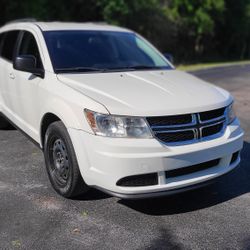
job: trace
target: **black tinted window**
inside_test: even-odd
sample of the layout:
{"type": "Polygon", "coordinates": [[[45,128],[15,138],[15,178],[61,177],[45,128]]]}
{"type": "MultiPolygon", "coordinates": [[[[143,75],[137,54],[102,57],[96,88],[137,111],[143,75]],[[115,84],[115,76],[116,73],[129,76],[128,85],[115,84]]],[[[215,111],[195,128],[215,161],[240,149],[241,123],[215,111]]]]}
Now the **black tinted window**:
{"type": "Polygon", "coordinates": [[[1,56],[6,59],[10,61],[12,61],[13,57],[13,55],[16,43],[18,37],[19,31],[9,31],[11,32],[7,32],[4,38],[3,44],[2,47],[1,56]]]}
{"type": "Polygon", "coordinates": [[[37,62],[37,67],[40,68],[42,67],[42,64],[40,55],[37,43],[35,39],[35,38],[32,33],[28,32],[24,32],[24,34],[21,43],[18,53],[18,55],[31,55],[35,57],[37,62]]]}
{"type": "Polygon", "coordinates": [[[166,61],[161,57],[157,51],[142,39],[133,33],[125,32],[99,31],[46,31],[44,34],[54,68],[57,72],[60,70],[85,67],[85,68],[100,69],[125,69],[129,67],[161,68],[170,68],[166,61]]]}

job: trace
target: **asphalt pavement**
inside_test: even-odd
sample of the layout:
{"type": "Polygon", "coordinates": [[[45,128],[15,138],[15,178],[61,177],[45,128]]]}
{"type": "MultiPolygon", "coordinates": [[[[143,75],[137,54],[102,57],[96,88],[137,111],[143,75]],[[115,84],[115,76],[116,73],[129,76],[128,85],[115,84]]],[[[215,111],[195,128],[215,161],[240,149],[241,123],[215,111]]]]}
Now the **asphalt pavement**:
{"type": "Polygon", "coordinates": [[[139,249],[250,249],[250,108],[250,66],[236,66],[231,67],[199,71],[193,74],[228,90],[234,95],[236,111],[246,132],[241,164],[239,168],[216,183],[206,188],[174,196],[148,200],[128,201],[108,196],[99,191],[91,190],[87,196],[72,200],[63,199],[53,191],[47,177],[42,152],[15,129],[0,131],[0,249],[52,249],[139,249]]]}

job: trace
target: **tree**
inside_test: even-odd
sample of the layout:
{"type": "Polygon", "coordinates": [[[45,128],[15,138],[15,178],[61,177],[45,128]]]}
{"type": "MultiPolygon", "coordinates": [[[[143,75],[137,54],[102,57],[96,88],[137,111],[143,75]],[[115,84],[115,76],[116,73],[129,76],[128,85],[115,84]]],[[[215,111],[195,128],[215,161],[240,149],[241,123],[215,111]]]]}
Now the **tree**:
{"type": "Polygon", "coordinates": [[[126,27],[136,31],[146,37],[162,51],[172,53],[177,61],[181,62],[185,62],[218,59],[242,59],[250,57],[250,0],[140,0],[73,0],[69,1],[63,0],[13,0],[9,1],[5,0],[0,0],[0,24],[17,18],[32,17],[42,20],[77,21],[104,21],[109,23],[126,27]]]}
{"type": "Polygon", "coordinates": [[[225,3],[226,9],[224,17],[222,23],[218,23],[217,30],[217,40],[220,41],[219,50],[223,52],[222,57],[232,59],[244,59],[250,57],[250,0],[240,0],[236,1],[232,0],[226,0],[225,3]]]}
{"type": "Polygon", "coordinates": [[[187,58],[199,56],[206,52],[207,41],[211,41],[211,39],[214,35],[216,23],[221,16],[225,10],[224,0],[172,0],[170,1],[163,1],[163,5],[165,10],[166,15],[167,15],[178,24],[178,36],[180,41],[185,41],[184,47],[186,51],[190,53],[180,52],[185,54],[187,58]]]}
{"type": "Polygon", "coordinates": [[[173,49],[175,43],[176,35],[176,27],[173,21],[168,18],[163,11],[159,0],[99,0],[97,4],[102,10],[104,20],[110,23],[127,27],[138,32],[143,35],[151,41],[158,47],[163,51],[173,49]]]}

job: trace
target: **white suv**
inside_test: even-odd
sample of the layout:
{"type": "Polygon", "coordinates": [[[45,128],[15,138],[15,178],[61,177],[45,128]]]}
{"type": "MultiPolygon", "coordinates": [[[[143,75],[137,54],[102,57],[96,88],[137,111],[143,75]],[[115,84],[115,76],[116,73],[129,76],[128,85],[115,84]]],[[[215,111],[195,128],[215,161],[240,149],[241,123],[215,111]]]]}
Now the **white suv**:
{"type": "Polygon", "coordinates": [[[243,132],[233,111],[233,98],[228,92],[176,69],[148,42],[137,34],[129,30],[104,24],[84,23],[52,23],[19,21],[7,24],[0,29],[0,96],[1,128],[8,126],[7,119],[32,139],[43,150],[49,178],[55,190],[65,197],[72,197],[84,193],[91,187],[95,187],[113,195],[123,198],[143,198],[175,193],[197,187],[234,169],[240,162],[240,151],[243,145],[243,132]]]}

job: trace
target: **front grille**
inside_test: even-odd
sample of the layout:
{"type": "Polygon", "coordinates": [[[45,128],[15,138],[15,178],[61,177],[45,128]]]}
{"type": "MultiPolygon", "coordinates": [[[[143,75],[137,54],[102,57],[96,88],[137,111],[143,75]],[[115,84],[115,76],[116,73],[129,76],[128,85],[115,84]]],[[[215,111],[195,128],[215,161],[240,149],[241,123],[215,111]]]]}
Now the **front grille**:
{"type": "Polygon", "coordinates": [[[146,174],[130,176],[125,177],[119,180],[117,183],[118,186],[133,187],[146,186],[157,185],[158,183],[158,174],[156,173],[149,173],[151,174],[146,174]]]}
{"type": "Polygon", "coordinates": [[[211,136],[218,133],[222,130],[224,125],[223,123],[220,123],[218,124],[206,127],[202,129],[202,136],[205,137],[211,136]]]}
{"type": "Polygon", "coordinates": [[[156,136],[162,141],[169,143],[173,142],[186,141],[193,140],[194,138],[194,131],[192,130],[188,130],[186,131],[176,132],[156,133],[156,136]]]}
{"type": "Polygon", "coordinates": [[[184,175],[190,174],[207,169],[213,167],[217,166],[219,163],[220,159],[217,159],[213,160],[198,164],[187,167],[171,170],[165,172],[166,178],[171,178],[178,177],[184,175]]]}
{"type": "Polygon", "coordinates": [[[199,113],[200,121],[205,121],[215,119],[219,117],[222,117],[223,116],[225,112],[225,108],[221,108],[221,109],[212,110],[212,111],[203,112],[199,113]]]}
{"type": "Polygon", "coordinates": [[[150,126],[168,126],[179,125],[188,124],[192,122],[192,115],[188,114],[189,115],[180,115],[172,116],[154,117],[149,117],[147,120],[150,126]]]}
{"type": "Polygon", "coordinates": [[[226,126],[226,108],[222,108],[218,109],[204,112],[191,114],[170,116],[154,117],[146,117],[147,121],[150,126],[154,136],[162,142],[168,144],[174,145],[178,145],[184,143],[193,143],[201,141],[206,140],[212,139],[220,136],[224,133],[226,126]]]}

